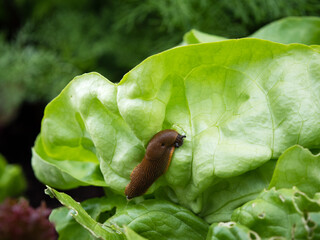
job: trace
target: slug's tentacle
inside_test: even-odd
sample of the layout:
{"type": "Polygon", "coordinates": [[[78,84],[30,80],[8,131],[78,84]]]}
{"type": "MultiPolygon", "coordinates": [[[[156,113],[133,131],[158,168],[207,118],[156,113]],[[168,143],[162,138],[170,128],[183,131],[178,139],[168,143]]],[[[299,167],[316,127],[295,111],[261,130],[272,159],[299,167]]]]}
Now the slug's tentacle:
{"type": "Polygon", "coordinates": [[[182,146],[183,142],[183,138],[187,138],[185,137],[187,136],[183,135],[178,134],[178,135],[175,142],[175,147],[178,148],[181,146],[182,146]]]}
{"type": "Polygon", "coordinates": [[[187,136],[181,135],[174,130],[164,130],[159,132],[149,141],[144,158],[143,158],[142,162],[135,167],[130,176],[131,180],[127,186],[125,190],[125,194],[128,199],[143,195],[153,183],[159,177],[166,172],[170,164],[174,149],[180,147],[183,143],[183,139],[187,136]]]}

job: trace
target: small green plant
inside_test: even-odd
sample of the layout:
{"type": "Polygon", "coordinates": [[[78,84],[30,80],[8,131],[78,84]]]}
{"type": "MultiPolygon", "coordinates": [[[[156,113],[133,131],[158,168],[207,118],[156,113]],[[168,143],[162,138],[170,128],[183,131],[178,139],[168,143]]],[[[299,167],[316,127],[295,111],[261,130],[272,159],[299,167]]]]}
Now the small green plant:
{"type": "Polygon", "coordinates": [[[24,191],[26,188],[26,182],[22,169],[19,165],[13,164],[8,164],[4,157],[0,154],[0,204],[5,198],[10,197],[17,197],[21,195],[24,191]]]}

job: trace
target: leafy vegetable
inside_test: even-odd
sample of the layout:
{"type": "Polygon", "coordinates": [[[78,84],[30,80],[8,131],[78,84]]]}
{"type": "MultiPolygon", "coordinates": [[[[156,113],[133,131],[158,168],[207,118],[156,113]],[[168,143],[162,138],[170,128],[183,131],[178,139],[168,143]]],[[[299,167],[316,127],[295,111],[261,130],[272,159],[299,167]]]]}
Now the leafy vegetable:
{"type": "MultiPolygon", "coordinates": [[[[248,36],[249,37],[263,39],[271,41],[276,42],[287,44],[292,43],[300,43],[310,45],[316,44],[320,44],[320,17],[288,17],[271,23],[263,27],[256,32],[248,36]]],[[[184,38],[184,42],[188,44],[203,43],[214,42],[224,40],[226,40],[226,38],[201,32],[195,29],[185,34],[184,38]]]]}
{"type": "Polygon", "coordinates": [[[320,201],[319,156],[320,142],[320,104],[319,100],[320,78],[319,72],[320,53],[317,40],[320,20],[316,18],[288,18],[267,26],[256,34],[260,38],[278,41],[272,34],[277,33],[282,43],[295,42],[305,43],[287,45],[254,38],[231,40],[205,34],[195,30],[185,35],[185,43],[202,43],[178,47],[150,57],[126,74],[117,85],[96,73],[90,73],[75,78],[46,108],[40,133],[33,149],[32,163],[36,176],[43,182],[49,185],[47,193],[53,195],[66,207],[55,210],[49,219],[55,223],[61,240],[70,238],[81,239],[134,239],[138,238],[155,239],[210,239],[307,239],[320,238],[320,201]],[[130,180],[130,173],[143,157],[148,142],[153,135],[163,129],[174,129],[187,136],[183,146],[175,151],[168,171],[154,183],[145,196],[126,202],[123,191],[130,180]],[[70,197],[51,188],[69,189],[82,185],[93,185],[105,187],[107,196],[99,199],[91,199],[79,204],[70,197]],[[309,37],[296,37],[299,31],[296,27],[309,29],[309,37]]]}
{"type": "Polygon", "coordinates": [[[57,232],[58,232],[59,236],[59,240],[67,240],[71,238],[73,239],[86,240],[90,240],[99,239],[95,237],[87,230],[78,223],[71,214],[71,210],[65,207],[59,207],[61,208],[54,209],[50,215],[50,216],[49,220],[54,224],[57,232]]]}
{"type": "Polygon", "coordinates": [[[273,188],[261,193],[258,198],[247,203],[235,211],[232,217],[233,222],[212,224],[208,233],[207,239],[221,240],[236,239],[319,239],[320,235],[320,208],[319,195],[314,199],[309,198],[308,196],[296,188],[290,189],[284,189],[276,190],[273,188]]]}
{"type": "MultiPolygon", "coordinates": [[[[74,239],[97,239],[85,228],[77,222],[73,216],[75,211],[71,209],[70,210],[66,207],[72,208],[71,204],[66,204],[63,200],[59,200],[67,206],[55,209],[50,216],[50,220],[55,224],[57,232],[59,233],[59,239],[61,240],[73,238],[74,239]]],[[[90,199],[81,203],[81,207],[88,213],[93,220],[102,223],[107,219],[113,215],[113,210],[116,206],[125,205],[125,200],[116,196],[112,197],[107,197],[90,199]]],[[[63,199],[63,196],[57,195],[57,199],[63,199]]],[[[54,192],[49,187],[48,193],[54,192]]]]}
{"type": "Polygon", "coordinates": [[[15,164],[8,164],[3,156],[0,153],[0,202],[2,202],[5,198],[10,197],[16,197],[22,194],[23,192],[26,188],[26,181],[22,170],[20,166],[15,164]]]}
{"type": "MultiPolygon", "coordinates": [[[[283,189],[276,190],[274,187],[267,191],[263,191],[256,199],[248,202],[245,205],[234,211],[232,218],[232,222],[211,224],[208,234],[207,239],[268,239],[275,236],[279,239],[318,239],[320,236],[320,194],[317,193],[313,199],[309,198],[306,194],[294,187],[293,189],[283,189]]],[[[162,235],[158,235],[164,228],[166,231],[163,235],[177,240],[181,236],[185,236],[186,230],[172,232],[170,229],[178,219],[172,219],[173,208],[166,205],[163,209],[163,203],[159,200],[148,200],[141,203],[126,205],[123,198],[112,196],[108,198],[94,199],[86,201],[82,205],[94,219],[107,219],[108,226],[121,226],[126,225],[133,229],[140,234],[150,239],[162,239],[162,235]],[[113,217],[108,213],[117,204],[117,212],[113,217]],[[161,215],[166,213],[170,215],[166,217],[161,215]],[[107,215],[101,218],[106,212],[107,215]],[[170,223],[168,227],[166,223],[170,223]]],[[[300,146],[293,146],[287,150],[281,155],[275,168],[270,187],[275,183],[283,183],[285,187],[291,187],[297,184],[291,179],[299,179],[304,175],[306,176],[304,180],[307,184],[300,185],[306,193],[310,188],[304,187],[310,185],[314,192],[320,192],[319,185],[312,186],[312,178],[316,180],[317,176],[311,173],[305,175],[306,169],[310,168],[317,172],[318,158],[305,149],[300,146]],[[307,166],[297,165],[304,162],[307,166]]],[[[54,211],[51,216],[51,220],[56,219],[57,223],[57,229],[62,239],[72,236],[87,239],[93,239],[85,229],[75,223],[68,214],[67,208],[61,208],[54,211]]],[[[180,217],[182,212],[186,213],[185,218],[179,219],[192,226],[195,232],[206,232],[205,229],[206,224],[199,219],[195,218],[186,210],[180,207],[180,210],[176,211],[180,217]],[[188,218],[196,222],[191,224],[188,218]]],[[[215,200],[214,206],[220,201],[227,202],[227,198],[225,199],[214,194],[211,198],[215,200]]],[[[271,160],[270,166],[266,165],[261,167],[261,171],[265,170],[269,167],[272,172],[273,164],[271,160]]],[[[238,185],[234,183],[229,185],[234,187],[234,191],[241,186],[242,182],[239,180],[238,185]]],[[[195,239],[204,239],[204,236],[194,236],[195,239]]],[[[228,192],[228,188],[223,188],[226,193],[228,192]]],[[[224,195],[228,198],[228,194],[224,195]]]]}
{"type": "Polygon", "coordinates": [[[233,222],[229,222],[223,223],[225,222],[221,222],[219,223],[215,223],[210,226],[207,238],[207,240],[240,240],[238,239],[245,240],[260,239],[260,238],[257,233],[240,224],[233,222]]]}
{"type": "Polygon", "coordinates": [[[251,37],[263,39],[267,40],[286,44],[293,43],[300,43],[310,45],[316,44],[320,44],[320,17],[288,17],[271,23],[263,27],[256,32],[249,36],[251,37]]]}
{"type": "Polygon", "coordinates": [[[136,233],[131,229],[127,227],[125,227],[125,233],[128,240],[145,240],[147,239],[142,237],[136,233]]]}
{"type": "Polygon", "coordinates": [[[319,155],[313,155],[310,151],[299,146],[293,146],[286,150],[279,158],[270,183],[269,190],[265,190],[254,200],[248,202],[241,207],[235,210],[231,219],[234,222],[212,224],[209,231],[207,239],[268,239],[275,237],[282,239],[318,239],[320,236],[320,202],[319,167],[320,163],[319,159],[319,155]],[[299,187],[303,192],[296,188],[299,187]],[[280,189],[276,191],[275,187],[280,189]]]}
{"type": "MultiPolygon", "coordinates": [[[[42,129],[34,148],[33,166],[37,175],[44,183],[60,188],[67,188],[88,184],[107,186],[122,195],[132,170],[142,159],[148,139],[161,129],[173,128],[187,135],[184,146],[175,152],[168,171],[148,192],[153,193],[159,186],[165,186],[167,192],[173,192],[172,199],[200,214],[205,206],[208,212],[212,212],[202,193],[211,194],[207,192],[224,179],[238,176],[261,166],[271,159],[276,159],[287,148],[297,143],[311,149],[320,147],[320,111],[316,89],[319,89],[319,53],[310,47],[302,45],[283,45],[256,39],[241,39],[175,48],[149,58],[128,73],[118,85],[112,84],[100,75],[93,73],[78,77],[53,101],[47,106],[42,124],[42,129]],[[66,174],[73,180],[68,184],[62,176],[66,174]],[[45,166],[37,164],[40,160],[45,166]]],[[[245,183],[242,195],[251,194],[251,186],[245,183]]]]}
{"type": "Polygon", "coordinates": [[[137,204],[132,204],[117,211],[115,215],[107,220],[107,223],[120,226],[126,225],[142,236],[148,239],[168,239],[168,235],[172,239],[185,239],[186,236],[191,239],[205,239],[208,229],[208,224],[203,220],[184,208],[166,201],[156,200],[147,200],[137,204]]]}
{"type": "Polygon", "coordinates": [[[312,197],[315,193],[320,192],[320,155],[314,155],[307,149],[305,149],[300,146],[293,146],[285,151],[278,160],[272,179],[270,183],[269,188],[276,187],[277,189],[284,188],[289,188],[295,186],[300,190],[308,195],[312,197]]]}
{"type": "Polygon", "coordinates": [[[129,238],[139,234],[150,239],[168,239],[165,235],[173,239],[184,239],[186,235],[194,239],[205,239],[208,228],[208,224],[185,208],[176,205],[166,201],[152,200],[147,200],[137,204],[123,204],[124,198],[110,198],[92,199],[83,203],[82,207],[69,196],[63,193],[60,193],[48,186],[47,193],[53,195],[63,204],[72,210],[68,211],[65,207],[54,211],[50,218],[53,222],[57,221],[57,231],[59,232],[61,239],[80,237],[76,239],[96,239],[87,233],[79,225],[75,225],[70,217],[69,213],[86,229],[94,236],[104,239],[123,239],[125,234],[129,238]],[[99,217],[106,218],[105,214],[117,205],[117,213],[102,224],[96,221],[99,217]],[[87,212],[82,208],[87,208],[87,212]],[[59,222],[60,218],[64,220],[59,222]]]}
{"type": "Polygon", "coordinates": [[[227,40],[227,38],[222,37],[205,33],[199,31],[195,29],[193,29],[185,34],[183,38],[184,42],[184,43],[189,44],[204,43],[215,42],[225,40],[227,40]]]}
{"type": "Polygon", "coordinates": [[[205,192],[203,194],[203,201],[206,203],[203,208],[199,215],[203,218],[209,223],[216,222],[225,221],[229,221],[234,210],[248,201],[253,199],[258,196],[262,189],[267,188],[271,178],[275,165],[275,161],[269,161],[257,169],[235,177],[224,179],[219,182],[211,187],[205,192]]]}
{"type": "MultiPolygon", "coordinates": [[[[71,197],[64,193],[60,193],[52,188],[48,187],[46,191],[48,195],[56,197],[60,202],[72,210],[70,213],[79,224],[80,224],[91,233],[94,237],[99,238],[111,240],[113,239],[117,240],[118,239],[125,239],[123,233],[119,231],[117,226],[112,227],[111,225],[104,225],[97,222],[84,210],[80,204],[71,198],[71,197]]],[[[69,225],[68,221],[65,221],[65,224],[69,225]]],[[[65,228],[65,225],[63,223],[62,228],[65,228]]],[[[82,235],[82,231],[80,231],[80,235],[82,235]]],[[[70,236],[68,232],[67,232],[69,238],[70,236]]],[[[81,236],[85,237],[86,235],[81,236]]]]}
{"type": "Polygon", "coordinates": [[[320,204],[318,198],[314,199],[309,198],[307,195],[295,188],[291,189],[282,189],[278,190],[272,189],[261,193],[257,199],[249,202],[234,212],[231,220],[236,221],[258,233],[262,239],[265,239],[273,237],[282,237],[286,239],[318,239],[320,236],[320,204]]]}

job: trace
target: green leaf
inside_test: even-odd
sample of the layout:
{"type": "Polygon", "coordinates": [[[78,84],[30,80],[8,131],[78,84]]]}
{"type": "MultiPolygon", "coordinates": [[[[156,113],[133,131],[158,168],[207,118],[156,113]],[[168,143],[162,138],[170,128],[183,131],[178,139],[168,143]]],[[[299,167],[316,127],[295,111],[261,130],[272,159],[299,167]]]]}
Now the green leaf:
{"type": "MultiPolygon", "coordinates": [[[[84,227],[78,223],[72,215],[73,211],[65,207],[59,207],[61,208],[54,209],[51,214],[49,219],[53,222],[59,235],[59,240],[77,239],[97,239],[84,227]]],[[[112,215],[113,209],[117,206],[125,205],[125,199],[117,197],[109,198],[104,197],[102,198],[95,198],[87,200],[81,203],[82,208],[89,214],[91,218],[98,222],[102,223],[108,218],[112,215]]],[[[48,194],[53,193],[47,190],[48,194]]]]}
{"type": "Polygon", "coordinates": [[[21,195],[25,190],[27,186],[26,180],[24,176],[23,171],[20,165],[14,164],[8,164],[4,157],[0,154],[0,202],[2,202],[5,198],[10,197],[17,197],[21,195]]]}
{"type": "MultiPolygon", "coordinates": [[[[48,195],[52,195],[60,201],[65,206],[71,210],[67,213],[70,215],[83,227],[93,235],[89,239],[101,238],[102,239],[113,240],[125,239],[125,237],[121,231],[114,226],[102,224],[94,220],[84,209],[81,205],[65,193],[61,193],[47,186],[46,192],[48,195]]],[[[55,210],[54,214],[50,218],[50,220],[57,223],[57,231],[62,233],[62,239],[70,239],[70,236],[78,236],[83,239],[87,236],[89,236],[87,232],[85,233],[82,228],[81,228],[69,219],[66,216],[67,211],[64,207],[62,210],[55,210]]],[[[100,213],[100,209],[94,209],[96,213],[100,213]]],[[[110,204],[106,203],[108,211],[110,204]]],[[[114,201],[111,205],[113,207],[114,201]]],[[[92,203],[87,204],[90,206],[92,203]]],[[[95,201],[96,200],[90,200],[95,201]]]]}
{"type": "Polygon", "coordinates": [[[199,31],[195,29],[193,29],[185,34],[183,38],[184,42],[188,44],[207,43],[211,42],[215,42],[225,40],[227,40],[227,38],[222,37],[205,33],[199,31]]]}
{"type": "Polygon", "coordinates": [[[124,227],[126,236],[128,240],[145,240],[147,239],[143,237],[138,234],[128,227],[124,226],[126,227],[124,227]]]}
{"type": "Polygon", "coordinates": [[[99,239],[95,237],[87,230],[74,219],[71,214],[71,210],[65,207],[61,207],[61,208],[54,209],[50,215],[49,220],[54,223],[57,232],[58,232],[59,236],[59,240],[77,239],[78,240],[92,240],[99,239]]]}
{"type": "Polygon", "coordinates": [[[290,189],[282,189],[276,190],[273,188],[267,191],[263,191],[258,198],[245,204],[234,212],[232,216],[232,220],[259,234],[262,239],[269,239],[273,237],[281,237],[284,239],[318,239],[320,236],[320,203],[318,199],[310,199],[307,195],[296,188],[290,189]]]}
{"type": "Polygon", "coordinates": [[[257,169],[235,177],[225,179],[221,179],[221,181],[210,187],[203,193],[203,200],[206,204],[203,208],[199,215],[203,218],[209,223],[230,221],[233,211],[240,206],[253,199],[257,197],[260,193],[262,189],[267,188],[271,178],[274,168],[276,162],[272,160],[266,163],[257,169]]]}
{"type": "Polygon", "coordinates": [[[263,39],[272,41],[286,44],[293,43],[300,43],[310,45],[314,45],[312,44],[319,45],[320,43],[320,17],[288,17],[283,19],[273,22],[265,26],[250,36],[250,37],[263,39]]]}
{"type": "Polygon", "coordinates": [[[316,51],[320,52],[320,45],[312,45],[311,47],[316,51]]]}
{"type": "MultiPolygon", "coordinates": [[[[320,45],[320,17],[288,17],[277,21],[275,21],[263,27],[256,32],[247,37],[262,39],[285,44],[295,43],[299,43],[309,45],[320,45]]],[[[219,41],[226,40],[226,38],[222,37],[201,32],[197,30],[193,29],[184,35],[184,43],[188,44],[203,43],[214,42],[219,41]]]]}
{"type": "Polygon", "coordinates": [[[186,235],[193,239],[205,239],[208,229],[208,224],[188,210],[180,206],[171,203],[167,201],[155,200],[147,200],[136,204],[132,202],[126,203],[125,198],[117,196],[91,199],[79,204],[66,194],[58,192],[48,186],[47,194],[52,194],[66,207],[55,209],[50,216],[50,221],[54,222],[61,240],[66,239],[94,239],[98,238],[109,239],[122,239],[123,235],[119,234],[124,232],[128,239],[137,239],[136,236],[141,235],[141,239],[147,238],[148,239],[184,239],[186,235]],[[116,213],[113,217],[112,209],[116,207],[116,213]]]}
{"type": "Polygon", "coordinates": [[[320,155],[313,155],[309,150],[304,148],[300,146],[293,146],[284,152],[279,158],[271,181],[269,187],[270,188],[274,187],[278,189],[283,188],[290,188],[295,186],[305,193],[312,197],[316,192],[320,192],[320,155]]]}
{"type": "Polygon", "coordinates": [[[229,222],[223,223],[225,222],[221,222],[219,223],[215,223],[210,226],[209,231],[207,236],[207,240],[240,240],[238,239],[245,240],[249,240],[256,239],[256,240],[260,239],[259,235],[255,232],[240,224],[233,222],[229,222]]]}
{"type": "MultiPolygon", "coordinates": [[[[113,84],[99,74],[93,73],[83,75],[74,79],[46,108],[39,139],[34,148],[34,153],[41,157],[42,162],[48,162],[58,170],[69,175],[81,183],[71,182],[70,186],[62,179],[54,170],[50,178],[50,170],[33,163],[36,172],[45,172],[40,180],[60,188],[73,187],[78,184],[88,184],[109,187],[121,195],[130,179],[130,174],[134,168],[143,158],[146,144],[154,134],[163,129],[174,129],[187,135],[183,146],[175,151],[168,171],[149,189],[148,194],[163,185],[171,191],[180,204],[189,208],[196,213],[200,213],[209,203],[203,197],[203,193],[225,179],[235,177],[257,168],[272,159],[278,158],[283,151],[295,144],[299,144],[310,149],[320,148],[320,110],[319,99],[320,78],[319,71],[320,53],[305,45],[284,45],[257,39],[240,39],[178,47],[149,58],[125,75],[120,84],[113,84]]],[[[244,187],[244,193],[251,191],[249,185],[244,187]]]]}
{"type": "Polygon", "coordinates": [[[156,200],[147,200],[137,204],[129,204],[129,205],[117,210],[116,214],[112,217],[108,219],[106,223],[122,227],[123,226],[127,226],[140,235],[148,239],[185,239],[187,235],[189,239],[205,239],[208,229],[208,225],[205,221],[198,217],[188,210],[181,206],[166,201],[156,200]]]}
{"type": "Polygon", "coordinates": [[[62,189],[67,189],[72,188],[83,185],[87,185],[86,184],[81,182],[74,178],[68,173],[54,164],[50,162],[51,159],[47,157],[46,160],[39,156],[41,150],[40,136],[39,136],[36,141],[38,148],[38,152],[36,152],[33,148],[32,151],[32,166],[34,170],[35,176],[39,179],[41,179],[42,183],[46,184],[50,184],[52,187],[56,187],[62,189]]]}

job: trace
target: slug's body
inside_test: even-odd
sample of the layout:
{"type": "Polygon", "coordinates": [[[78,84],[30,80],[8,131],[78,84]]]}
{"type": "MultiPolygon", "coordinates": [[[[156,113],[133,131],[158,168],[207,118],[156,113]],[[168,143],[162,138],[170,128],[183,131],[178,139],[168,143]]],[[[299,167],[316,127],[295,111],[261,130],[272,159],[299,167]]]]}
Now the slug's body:
{"type": "Polygon", "coordinates": [[[175,149],[179,147],[183,144],[183,139],[187,136],[181,135],[174,130],[163,130],[154,135],[148,144],[145,155],[141,163],[135,167],[130,176],[132,181],[126,186],[125,193],[128,199],[143,195],[153,183],[159,177],[166,172],[170,164],[173,153],[175,149]]]}

